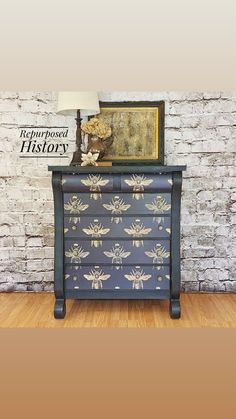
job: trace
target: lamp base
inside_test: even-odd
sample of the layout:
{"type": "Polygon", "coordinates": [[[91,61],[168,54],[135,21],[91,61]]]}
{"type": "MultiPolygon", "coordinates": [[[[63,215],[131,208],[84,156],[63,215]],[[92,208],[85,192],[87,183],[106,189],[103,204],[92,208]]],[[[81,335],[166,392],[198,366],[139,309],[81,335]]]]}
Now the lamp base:
{"type": "Polygon", "coordinates": [[[81,151],[78,150],[74,152],[73,155],[70,165],[71,166],[76,166],[81,164],[81,151]]]}
{"type": "Polygon", "coordinates": [[[77,110],[77,118],[75,118],[76,122],[77,129],[76,130],[76,150],[73,154],[72,160],[70,164],[72,166],[80,165],[81,161],[81,157],[82,153],[81,148],[82,143],[81,132],[81,123],[82,119],[80,116],[80,112],[81,111],[77,110]]]}

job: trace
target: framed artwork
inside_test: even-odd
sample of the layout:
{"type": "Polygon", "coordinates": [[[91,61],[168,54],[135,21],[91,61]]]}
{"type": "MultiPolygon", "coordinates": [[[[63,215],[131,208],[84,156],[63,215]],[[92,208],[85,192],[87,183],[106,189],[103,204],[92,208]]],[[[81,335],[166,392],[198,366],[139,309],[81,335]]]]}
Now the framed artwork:
{"type": "Polygon", "coordinates": [[[106,151],[106,154],[102,160],[115,164],[150,163],[164,164],[164,101],[155,102],[147,101],[133,102],[100,102],[100,114],[96,115],[97,118],[101,119],[111,127],[112,131],[112,135],[110,139],[112,143],[106,151]]]}

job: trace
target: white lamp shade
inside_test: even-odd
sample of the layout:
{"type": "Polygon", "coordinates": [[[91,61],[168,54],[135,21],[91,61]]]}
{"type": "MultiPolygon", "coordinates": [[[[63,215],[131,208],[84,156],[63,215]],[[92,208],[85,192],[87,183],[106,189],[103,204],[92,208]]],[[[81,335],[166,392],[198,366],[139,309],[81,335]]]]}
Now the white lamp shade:
{"type": "Polygon", "coordinates": [[[72,113],[72,111],[79,110],[81,111],[81,115],[84,116],[94,115],[100,112],[98,96],[96,92],[58,92],[58,99],[57,112],[61,113],[66,114],[72,113]]]}

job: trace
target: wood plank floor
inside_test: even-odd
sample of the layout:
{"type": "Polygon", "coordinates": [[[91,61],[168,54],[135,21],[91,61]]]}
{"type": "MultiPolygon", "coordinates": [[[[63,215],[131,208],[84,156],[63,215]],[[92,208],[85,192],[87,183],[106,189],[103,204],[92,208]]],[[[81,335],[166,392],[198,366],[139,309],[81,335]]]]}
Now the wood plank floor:
{"type": "Polygon", "coordinates": [[[117,300],[97,301],[79,301],[67,300],[67,314],[64,320],[55,320],[53,316],[54,298],[54,294],[12,293],[2,293],[0,296],[0,327],[31,327],[35,328],[68,327],[126,327],[130,328],[135,327],[225,327],[236,327],[236,294],[182,294],[181,298],[182,312],[182,316],[180,320],[174,320],[170,319],[168,309],[169,304],[168,301],[123,301],[117,300]]]}

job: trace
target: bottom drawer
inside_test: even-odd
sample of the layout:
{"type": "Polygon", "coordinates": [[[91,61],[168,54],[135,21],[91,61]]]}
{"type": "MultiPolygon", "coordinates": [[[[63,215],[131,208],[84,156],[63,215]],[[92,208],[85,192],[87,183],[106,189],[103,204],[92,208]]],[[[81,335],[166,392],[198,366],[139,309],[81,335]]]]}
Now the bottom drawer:
{"type": "Polygon", "coordinates": [[[129,266],[85,266],[67,265],[65,269],[65,290],[126,290],[165,290],[169,289],[170,277],[170,271],[169,266],[129,266]]]}

